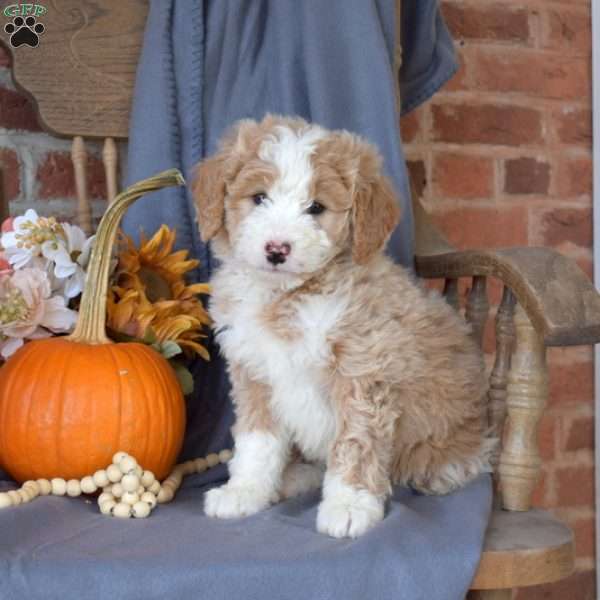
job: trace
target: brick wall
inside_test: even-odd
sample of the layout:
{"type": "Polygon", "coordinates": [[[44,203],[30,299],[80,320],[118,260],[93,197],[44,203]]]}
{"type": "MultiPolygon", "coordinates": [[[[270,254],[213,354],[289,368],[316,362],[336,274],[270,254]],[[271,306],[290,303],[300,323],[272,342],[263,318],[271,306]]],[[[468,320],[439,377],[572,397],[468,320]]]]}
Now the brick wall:
{"type": "MultiPolygon", "coordinates": [[[[6,194],[10,203],[11,214],[19,214],[31,206],[43,214],[52,214],[65,218],[72,219],[75,213],[75,191],[73,170],[70,155],[70,140],[62,140],[44,133],[39,125],[34,107],[13,85],[10,72],[9,56],[0,45],[0,163],[3,167],[6,194]]],[[[95,217],[102,214],[106,194],[104,185],[103,166],[100,158],[101,145],[93,142],[86,144],[89,154],[88,167],[89,192],[95,217]]]]}
{"type": "MultiPolygon", "coordinates": [[[[590,0],[513,0],[502,2],[487,0],[443,0],[443,11],[455,38],[462,66],[456,77],[426,105],[400,122],[410,167],[426,205],[441,228],[457,247],[524,245],[548,245],[575,259],[591,277],[592,269],[591,28],[590,0]]],[[[541,425],[540,440],[544,463],[543,476],[535,496],[536,505],[550,509],[568,521],[576,532],[578,574],[559,586],[519,591],[517,599],[590,600],[594,597],[594,521],[593,356],[591,347],[550,350],[550,403],[541,425]]],[[[497,303],[500,286],[493,285],[489,295],[497,303]]],[[[492,336],[487,335],[487,350],[493,349],[492,336]]]]}
{"type": "MultiPolygon", "coordinates": [[[[462,66],[454,80],[427,105],[401,121],[411,170],[426,204],[450,239],[459,247],[522,245],[549,245],[574,258],[590,276],[592,267],[591,177],[590,12],[589,0],[509,0],[503,3],[486,0],[455,0],[444,2],[444,12],[456,39],[462,66]]],[[[557,512],[573,526],[577,537],[577,575],[560,586],[519,592],[518,599],[590,600],[594,598],[593,397],[592,348],[550,349],[551,389],[549,406],[541,426],[541,447],[545,463],[543,477],[536,493],[536,503],[557,512]]],[[[43,213],[73,217],[75,203],[69,141],[51,137],[40,130],[33,108],[11,83],[7,56],[0,50],[0,161],[4,164],[12,213],[19,213],[31,205],[43,213]]],[[[99,145],[91,144],[89,166],[94,213],[102,212],[104,192],[99,145]]],[[[499,300],[499,285],[491,288],[491,300],[499,300]]]]}

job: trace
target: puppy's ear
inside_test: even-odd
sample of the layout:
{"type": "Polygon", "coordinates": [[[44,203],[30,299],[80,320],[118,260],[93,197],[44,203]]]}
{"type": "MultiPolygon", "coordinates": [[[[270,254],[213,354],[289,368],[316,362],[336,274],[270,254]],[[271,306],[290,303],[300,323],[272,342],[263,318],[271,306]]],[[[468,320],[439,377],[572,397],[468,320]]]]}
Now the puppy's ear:
{"type": "Polygon", "coordinates": [[[226,192],[226,166],[228,154],[222,150],[215,155],[204,160],[197,166],[193,186],[193,193],[198,215],[198,223],[202,240],[206,242],[216,236],[224,225],[224,204],[226,192]]]}
{"type": "Polygon", "coordinates": [[[244,156],[251,150],[252,135],[258,127],[257,122],[250,120],[240,120],[226,133],[221,142],[218,152],[202,161],[196,168],[195,177],[192,189],[198,214],[199,228],[203,241],[207,241],[215,237],[224,226],[225,209],[224,205],[227,192],[227,186],[235,177],[243,161],[244,156]]]}
{"type": "Polygon", "coordinates": [[[400,215],[399,203],[391,182],[381,171],[381,159],[373,147],[363,142],[360,146],[359,164],[354,185],[354,192],[352,212],[352,252],[354,262],[358,264],[365,264],[377,253],[382,249],[390,235],[399,221],[400,215]]]}

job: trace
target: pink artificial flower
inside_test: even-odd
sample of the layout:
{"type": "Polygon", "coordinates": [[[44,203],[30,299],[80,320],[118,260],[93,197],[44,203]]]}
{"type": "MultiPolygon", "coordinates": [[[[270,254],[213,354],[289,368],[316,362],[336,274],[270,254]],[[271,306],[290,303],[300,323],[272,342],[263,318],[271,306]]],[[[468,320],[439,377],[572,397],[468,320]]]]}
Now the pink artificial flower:
{"type": "Polygon", "coordinates": [[[52,296],[51,285],[46,272],[36,268],[23,268],[0,280],[0,353],[5,359],[16,351],[23,343],[25,339],[35,339],[52,336],[52,332],[59,333],[71,331],[77,321],[77,312],[67,308],[65,298],[59,295],[52,296]]]}
{"type": "Polygon", "coordinates": [[[3,233],[10,232],[14,230],[14,218],[12,217],[7,217],[2,223],[1,228],[1,232],[3,233]]]}

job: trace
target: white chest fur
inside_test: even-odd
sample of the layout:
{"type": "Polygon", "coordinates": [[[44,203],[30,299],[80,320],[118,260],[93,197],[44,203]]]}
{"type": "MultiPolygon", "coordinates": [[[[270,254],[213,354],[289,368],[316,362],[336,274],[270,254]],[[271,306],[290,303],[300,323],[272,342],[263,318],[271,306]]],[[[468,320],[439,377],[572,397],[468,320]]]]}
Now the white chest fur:
{"type": "Polygon", "coordinates": [[[346,307],[345,295],[341,293],[303,296],[294,303],[292,313],[293,327],[301,334],[288,337],[275,333],[264,320],[265,306],[275,298],[273,291],[258,284],[245,273],[218,274],[213,280],[213,299],[211,311],[218,332],[217,337],[226,358],[244,367],[252,378],[268,384],[272,388],[271,407],[276,418],[293,443],[311,460],[325,460],[335,434],[335,418],[328,392],[325,368],[330,359],[331,348],[328,338],[346,307]],[[220,311],[219,306],[227,307],[220,311]]]}

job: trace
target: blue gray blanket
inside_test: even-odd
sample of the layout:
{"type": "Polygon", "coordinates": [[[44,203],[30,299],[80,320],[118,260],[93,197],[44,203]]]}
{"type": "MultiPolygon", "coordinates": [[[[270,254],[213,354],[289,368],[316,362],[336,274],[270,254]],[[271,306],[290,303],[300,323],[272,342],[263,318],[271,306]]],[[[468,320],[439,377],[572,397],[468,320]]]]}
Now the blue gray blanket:
{"type": "MultiPolygon", "coordinates": [[[[221,468],[188,479],[173,505],[159,507],[147,521],[109,520],[82,499],[44,498],[26,506],[0,511],[0,598],[120,600],[155,599],[293,599],[456,600],[463,599],[475,570],[490,509],[490,485],[486,476],[447,498],[424,497],[406,489],[396,489],[385,520],[360,540],[333,540],[314,532],[318,494],[307,494],[247,519],[226,522],[207,519],[202,512],[202,495],[209,486],[227,476],[221,468]]],[[[384,155],[386,169],[401,193],[404,217],[387,248],[391,255],[408,266],[412,261],[412,227],[408,186],[394,97],[394,0],[152,0],[136,87],[129,148],[127,183],[170,167],[180,167],[189,179],[192,166],[214,149],[223,130],[240,117],[262,117],[265,112],[296,114],[330,127],[355,130],[376,143],[384,155]]],[[[455,72],[452,44],[434,0],[404,0],[402,25],[404,54],[401,82],[404,112],[413,108],[440,87],[455,72]]],[[[187,458],[229,446],[232,417],[229,387],[217,349],[211,346],[213,361],[195,365],[196,393],[188,399],[188,429],[183,454],[187,458]]],[[[150,234],[163,222],[177,227],[179,246],[190,248],[202,262],[197,276],[207,280],[214,266],[209,248],[198,238],[191,198],[185,189],[170,188],[138,202],[128,213],[124,227],[135,236],[141,226],[150,234]]],[[[11,484],[0,481],[0,490],[11,484]]]]}

